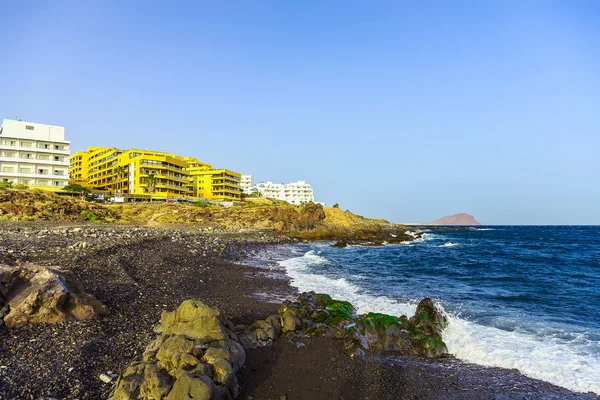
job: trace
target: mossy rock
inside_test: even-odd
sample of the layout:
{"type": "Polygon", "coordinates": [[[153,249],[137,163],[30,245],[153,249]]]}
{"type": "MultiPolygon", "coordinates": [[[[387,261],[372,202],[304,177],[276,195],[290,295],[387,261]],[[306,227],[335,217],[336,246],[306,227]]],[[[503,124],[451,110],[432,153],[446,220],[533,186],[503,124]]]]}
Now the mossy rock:
{"type": "Polygon", "coordinates": [[[331,317],[330,313],[327,310],[323,309],[319,309],[312,313],[310,317],[313,322],[317,323],[321,323],[326,321],[330,319],[331,317]]]}
{"type": "Polygon", "coordinates": [[[411,339],[410,344],[413,351],[418,354],[423,356],[432,358],[437,357],[441,357],[448,354],[448,349],[444,341],[437,339],[422,336],[411,339]]]}
{"type": "Polygon", "coordinates": [[[381,331],[385,331],[388,326],[400,326],[400,321],[397,317],[385,314],[379,313],[374,313],[370,312],[362,316],[363,323],[368,326],[372,325],[381,331]]]}
{"type": "Polygon", "coordinates": [[[345,301],[333,300],[324,308],[330,313],[330,318],[327,322],[335,323],[343,321],[348,321],[353,320],[355,310],[351,303],[345,301]]]}
{"type": "Polygon", "coordinates": [[[333,301],[333,300],[330,295],[324,294],[318,294],[316,293],[314,294],[318,300],[320,306],[323,307],[327,307],[325,306],[333,301]]]}
{"type": "Polygon", "coordinates": [[[435,339],[441,339],[441,328],[432,321],[427,314],[415,314],[415,316],[411,317],[409,321],[409,329],[413,336],[422,336],[429,337],[435,339]]]}

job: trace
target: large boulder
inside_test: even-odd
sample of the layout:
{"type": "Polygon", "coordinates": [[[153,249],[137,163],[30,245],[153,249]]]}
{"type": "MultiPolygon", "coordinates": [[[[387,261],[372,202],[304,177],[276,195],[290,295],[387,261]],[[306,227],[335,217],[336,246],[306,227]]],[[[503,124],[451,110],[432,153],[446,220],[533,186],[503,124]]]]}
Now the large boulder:
{"type": "Polygon", "coordinates": [[[415,315],[409,319],[409,324],[412,330],[420,333],[426,336],[436,339],[441,339],[441,331],[448,326],[448,320],[434,304],[430,298],[424,298],[418,305],[415,315]]]}
{"type": "Polygon", "coordinates": [[[63,270],[59,267],[48,267],[29,264],[10,266],[0,265],[0,313],[7,328],[18,328],[30,323],[55,323],[74,320],[91,320],[100,315],[108,313],[108,309],[92,295],[85,292],[83,287],[70,272],[63,270]]]}
{"type": "Polygon", "coordinates": [[[236,335],[231,329],[233,325],[216,309],[210,307],[198,300],[186,300],[174,312],[163,312],[160,323],[154,330],[159,334],[146,348],[142,356],[142,361],[133,361],[118,379],[111,399],[116,400],[143,399],[162,399],[175,400],[181,399],[208,400],[231,399],[236,397],[239,389],[236,374],[245,362],[246,354],[236,335]]]}
{"type": "Polygon", "coordinates": [[[409,319],[408,323],[412,336],[410,343],[412,348],[415,353],[428,357],[439,357],[447,354],[448,350],[446,345],[442,340],[442,331],[448,326],[448,321],[442,312],[438,309],[430,298],[424,298],[418,305],[415,315],[409,319]]]}

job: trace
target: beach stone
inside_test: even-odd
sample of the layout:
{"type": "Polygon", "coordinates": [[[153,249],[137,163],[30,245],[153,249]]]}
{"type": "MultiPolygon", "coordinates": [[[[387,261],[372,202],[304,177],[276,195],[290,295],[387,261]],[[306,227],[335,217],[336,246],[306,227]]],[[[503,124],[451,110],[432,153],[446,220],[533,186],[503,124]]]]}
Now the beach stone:
{"type": "Polygon", "coordinates": [[[71,273],[58,267],[49,267],[30,264],[11,266],[0,265],[0,279],[2,290],[3,303],[9,306],[8,312],[4,317],[4,322],[7,328],[18,328],[30,323],[56,323],[74,320],[91,320],[108,313],[108,308],[92,295],[85,292],[84,288],[71,273]]]}
{"type": "Polygon", "coordinates": [[[286,310],[281,316],[281,323],[283,332],[290,332],[296,331],[302,328],[302,324],[300,320],[292,311],[286,310]]]}

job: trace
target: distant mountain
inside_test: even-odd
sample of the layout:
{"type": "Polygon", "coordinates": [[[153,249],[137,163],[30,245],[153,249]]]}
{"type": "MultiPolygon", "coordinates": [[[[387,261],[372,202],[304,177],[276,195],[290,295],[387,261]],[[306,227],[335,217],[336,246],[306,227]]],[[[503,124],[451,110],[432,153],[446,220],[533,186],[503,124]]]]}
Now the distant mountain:
{"type": "Polygon", "coordinates": [[[477,221],[475,220],[473,216],[465,213],[460,213],[444,217],[432,222],[426,223],[426,225],[482,225],[477,221]]]}

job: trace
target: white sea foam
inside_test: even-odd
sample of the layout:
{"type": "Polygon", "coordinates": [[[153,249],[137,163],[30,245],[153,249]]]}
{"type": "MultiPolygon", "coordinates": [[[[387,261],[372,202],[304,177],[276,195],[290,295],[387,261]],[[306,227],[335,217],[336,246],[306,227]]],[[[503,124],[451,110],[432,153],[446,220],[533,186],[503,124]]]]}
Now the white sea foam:
{"type": "Polygon", "coordinates": [[[406,233],[416,238],[413,240],[404,241],[399,243],[395,243],[395,244],[412,246],[417,243],[421,243],[435,239],[439,237],[439,236],[434,234],[428,233],[423,233],[420,237],[416,237],[416,233],[415,233],[408,231],[406,233]]]}
{"type": "Polygon", "coordinates": [[[309,265],[317,265],[329,263],[329,260],[318,255],[313,251],[309,251],[304,256],[293,258],[279,262],[279,264],[285,268],[288,275],[292,281],[292,285],[303,291],[314,291],[320,293],[326,293],[334,298],[341,299],[351,302],[358,310],[359,313],[372,312],[380,312],[395,315],[414,315],[416,308],[416,304],[403,303],[391,298],[384,296],[373,296],[363,291],[357,286],[348,281],[344,278],[335,279],[311,273],[309,269],[309,265]]]}
{"type": "MultiPolygon", "coordinates": [[[[600,355],[587,353],[580,345],[557,338],[539,338],[525,333],[505,331],[497,328],[480,325],[457,317],[449,316],[449,326],[443,331],[443,336],[450,352],[459,359],[481,365],[508,368],[515,368],[525,375],[552,383],[574,391],[600,393],[600,355]]],[[[323,265],[331,262],[310,250],[305,255],[278,262],[285,268],[293,283],[301,291],[314,291],[328,294],[335,298],[349,301],[361,312],[380,312],[392,315],[414,315],[417,303],[403,302],[384,296],[375,296],[364,291],[344,278],[335,279],[312,273],[309,268],[312,265],[323,265]]]]}
{"type": "Polygon", "coordinates": [[[457,243],[447,242],[442,245],[438,246],[439,247],[453,247],[460,246],[460,243],[457,243]]]}
{"type": "Polygon", "coordinates": [[[510,332],[495,328],[481,325],[458,318],[449,317],[449,326],[443,331],[443,338],[447,345],[450,353],[462,360],[486,366],[494,366],[506,368],[515,368],[525,375],[534,378],[547,381],[574,391],[600,393],[600,358],[598,354],[586,354],[580,344],[576,344],[555,338],[540,338],[516,331],[510,332]]]}

